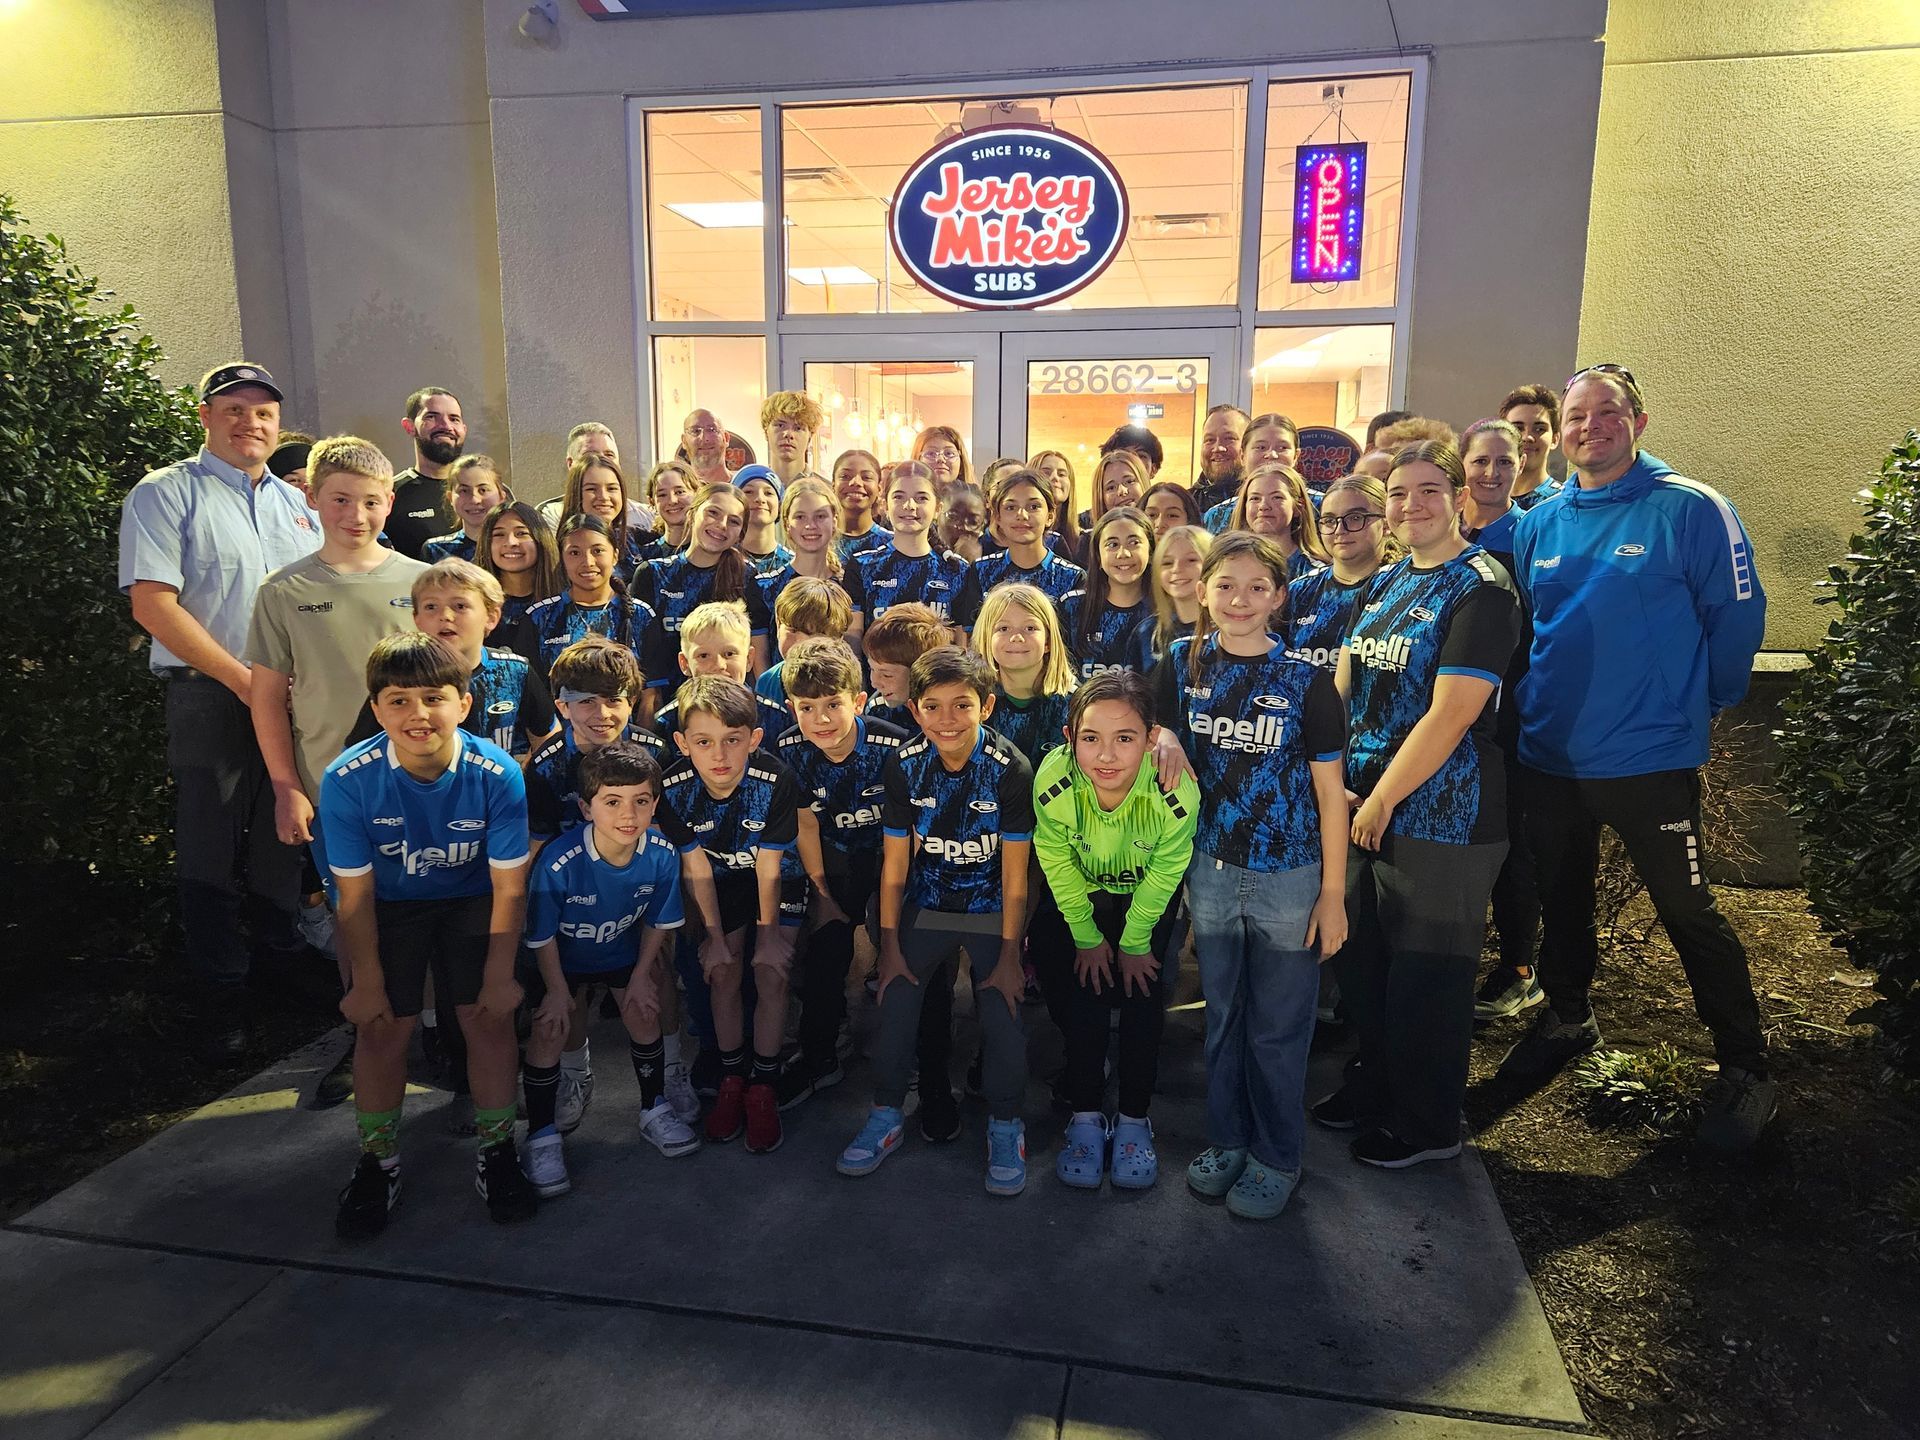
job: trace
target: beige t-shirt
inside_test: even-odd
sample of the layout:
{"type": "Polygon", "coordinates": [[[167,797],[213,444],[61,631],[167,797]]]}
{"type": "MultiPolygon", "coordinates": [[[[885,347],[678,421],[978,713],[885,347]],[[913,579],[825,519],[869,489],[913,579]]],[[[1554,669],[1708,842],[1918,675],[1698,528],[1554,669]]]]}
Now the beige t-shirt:
{"type": "Polygon", "coordinates": [[[342,750],[366,700],[365,665],[372,647],[384,636],[413,627],[411,585],[427,565],[393,552],[378,569],[362,573],[341,573],[314,554],[268,575],[258,594],[248,639],[247,660],[292,675],[292,726],[299,776],[309,797],[318,797],[318,779],[342,750]]]}

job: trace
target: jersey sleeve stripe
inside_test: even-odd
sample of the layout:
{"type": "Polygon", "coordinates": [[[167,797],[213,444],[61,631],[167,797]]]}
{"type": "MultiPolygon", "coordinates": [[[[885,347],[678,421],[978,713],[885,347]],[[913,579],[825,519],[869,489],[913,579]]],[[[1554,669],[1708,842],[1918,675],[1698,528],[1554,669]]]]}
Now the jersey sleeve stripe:
{"type": "Polygon", "coordinates": [[[490,868],[501,870],[510,870],[520,868],[528,863],[530,856],[530,851],[524,851],[519,855],[511,858],[495,857],[489,857],[488,863],[490,868]]]}
{"type": "Polygon", "coordinates": [[[1491,672],[1471,667],[1457,666],[1442,666],[1437,668],[1436,675],[1462,675],[1482,679],[1497,686],[1501,683],[1501,676],[1491,672]]]}
{"type": "Polygon", "coordinates": [[[1688,478],[1670,474],[1664,477],[1667,483],[1700,496],[1713,504],[1723,525],[1730,552],[1730,561],[1735,589],[1735,600],[1751,600],[1754,596],[1750,546],[1746,535],[1731,504],[1716,489],[1688,478]]]}
{"type": "Polygon", "coordinates": [[[373,865],[369,863],[362,866],[349,868],[335,865],[329,867],[334,876],[345,877],[353,877],[371,873],[373,865]]]}

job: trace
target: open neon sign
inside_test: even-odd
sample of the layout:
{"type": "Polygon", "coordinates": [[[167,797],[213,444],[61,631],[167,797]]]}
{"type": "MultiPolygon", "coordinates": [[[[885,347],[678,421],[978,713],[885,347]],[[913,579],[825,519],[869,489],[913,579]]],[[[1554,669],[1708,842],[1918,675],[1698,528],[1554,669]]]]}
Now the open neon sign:
{"type": "Polygon", "coordinates": [[[1352,281],[1359,278],[1365,201],[1366,144],[1362,142],[1305,146],[1297,150],[1293,239],[1292,280],[1296,283],[1352,281]]]}

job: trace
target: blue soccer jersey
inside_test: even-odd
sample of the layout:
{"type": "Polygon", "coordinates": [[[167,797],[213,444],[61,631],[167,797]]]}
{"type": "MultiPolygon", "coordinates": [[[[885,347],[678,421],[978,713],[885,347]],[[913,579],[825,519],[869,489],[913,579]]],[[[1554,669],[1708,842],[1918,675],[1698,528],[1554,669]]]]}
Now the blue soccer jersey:
{"type": "MultiPolygon", "coordinates": [[[[676,658],[680,650],[679,633],[682,623],[697,606],[715,599],[716,566],[698,567],[685,552],[678,552],[666,559],[652,563],[634,577],[634,592],[650,604],[655,619],[648,628],[644,647],[640,650],[642,665],[651,687],[676,687],[681,678],[676,658]]],[[[768,635],[773,626],[771,610],[749,564],[743,594],[739,597],[746,607],[750,631],[755,637],[768,635]]]]}
{"type": "Polygon", "coordinates": [[[1071,701],[1070,694],[1039,695],[1018,701],[998,690],[990,721],[992,729],[1013,744],[1036,772],[1045,753],[1062,743],[1071,701]]]}
{"type": "Polygon", "coordinates": [[[878,694],[870,695],[865,714],[867,718],[879,720],[896,727],[910,737],[919,735],[919,727],[907,704],[892,705],[878,694]]]}
{"type": "Polygon", "coordinates": [[[705,787],[688,758],[682,756],[666,775],[656,824],[682,854],[704,849],[719,886],[753,882],[756,853],[762,849],[783,852],[782,874],[804,876],[794,851],[797,834],[798,787],[791,772],[776,759],[755,752],[736,788],[727,797],[716,797],[705,787]]]}
{"type": "Polygon", "coordinates": [[[971,756],[958,772],[948,771],[932,743],[924,737],[908,742],[885,768],[884,834],[914,839],[915,852],[904,891],[907,904],[947,912],[992,913],[1002,909],[1001,843],[1030,841],[1033,828],[1032,768],[1016,747],[984,725],[971,756]]]}
{"type": "Polygon", "coordinates": [[[1067,644],[1073,655],[1076,673],[1082,681],[1105,670],[1131,668],[1136,650],[1134,635],[1140,625],[1153,623],[1154,614],[1150,600],[1144,596],[1132,606],[1120,607],[1108,604],[1097,617],[1091,637],[1083,639],[1081,628],[1087,604],[1087,592],[1079,590],[1068,594],[1062,603],[1063,628],[1067,644]]]}
{"type": "Polygon", "coordinates": [[[534,596],[504,595],[500,620],[486,638],[488,644],[505,645],[534,604],[538,603],[534,596]]]}
{"type": "MultiPolygon", "coordinates": [[[[1525,494],[1516,494],[1512,496],[1513,504],[1525,512],[1560,493],[1564,482],[1548,477],[1534,490],[1525,494]]],[[[1570,482],[1575,478],[1571,475],[1567,478],[1570,482]]]]}
{"type": "Polygon", "coordinates": [[[1194,623],[1174,619],[1170,632],[1162,635],[1157,615],[1148,615],[1133,629],[1131,640],[1131,666],[1143,674],[1151,674],[1174,640],[1192,635],[1194,623]]]}
{"type": "Polygon", "coordinates": [[[429,564],[449,558],[456,558],[473,562],[476,550],[476,541],[462,530],[427,539],[423,544],[422,558],[429,564]]]}
{"type": "Polygon", "coordinates": [[[377,898],[384,901],[438,900],[484,895],[492,891],[491,869],[513,869],[526,862],[529,846],[526,791],[520,769],[510,756],[488,741],[455,730],[455,751],[447,770],[430,782],[419,781],[402,768],[385,733],[348,748],[330,764],[321,781],[318,811],[325,865],[336,878],[372,874],[377,898]]]}
{"type": "Polygon", "coordinates": [[[1023,583],[1035,586],[1053,601],[1057,610],[1067,595],[1081,588],[1085,582],[1085,571],[1051,549],[1044,550],[1041,564],[1029,569],[1014,564],[1009,551],[1002,549],[986,555],[971,566],[967,581],[953,611],[954,622],[970,630],[977,619],[985,594],[1001,584],[1023,583]]]}
{"type": "Polygon", "coordinates": [[[806,802],[817,817],[823,843],[847,853],[873,853],[880,848],[885,791],[883,772],[887,761],[898,754],[907,741],[905,732],[887,722],[858,718],[855,745],[844,759],[835,763],[795,727],[779,741],[778,756],[792,772],[806,802]]]}
{"type": "Polygon", "coordinates": [[[892,548],[893,534],[890,529],[875,524],[862,534],[851,536],[843,534],[836,537],[834,542],[835,551],[844,569],[851,571],[856,556],[892,548]]]}
{"type": "Polygon", "coordinates": [[[1349,587],[1335,579],[1332,569],[1323,567],[1312,570],[1289,583],[1285,615],[1288,631],[1288,652],[1296,658],[1334,674],[1356,604],[1373,577],[1349,587]]]}
{"type": "Polygon", "coordinates": [[[474,701],[465,726],[520,759],[527,756],[532,738],[547,736],[553,730],[555,715],[547,684],[525,658],[506,648],[486,648],[469,684],[474,701]]]}
{"type": "Polygon", "coordinates": [[[762,580],[774,576],[791,565],[795,554],[789,547],[776,542],[774,549],[762,555],[756,555],[743,551],[747,556],[749,566],[756,578],[762,580]]]}
{"type": "Polygon", "coordinates": [[[655,619],[654,611],[646,602],[615,594],[604,605],[583,606],[564,593],[532,605],[527,612],[527,622],[537,641],[536,659],[543,671],[550,671],[559,654],[570,645],[591,635],[605,637],[638,653],[655,619]]]}
{"type": "MultiPolygon", "coordinates": [[[[547,841],[584,823],[578,804],[578,767],[581,753],[574,738],[571,724],[565,724],[533,753],[526,765],[526,788],[531,835],[547,841]]],[[[643,745],[664,769],[670,764],[669,748],[656,734],[630,722],[619,738],[643,745]]]]}
{"type": "Polygon", "coordinates": [[[542,854],[530,880],[525,936],[532,950],[556,941],[563,972],[588,975],[626,969],[637,960],[641,928],[672,929],[684,925],[680,862],[673,846],[657,832],[647,831],[626,865],[614,865],[600,855],[590,825],[542,854]]]}
{"type": "Polygon", "coordinates": [[[895,604],[915,602],[927,605],[943,618],[950,617],[965,585],[969,563],[951,552],[934,550],[923,556],[906,556],[891,547],[859,556],[844,582],[855,609],[869,626],[895,604]]]}
{"type": "Polygon", "coordinates": [[[1466,538],[1492,554],[1510,561],[1514,550],[1517,522],[1525,510],[1516,504],[1510,504],[1507,510],[1486,525],[1466,533],[1466,538]]]}
{"type": "Polygon", "coordinates": [[[1154,676],[1159,716],[1178,737],[1193,764],[1202,800],[1196,847],[1199,854],[1258,873],[1274,873],[1321,862],[1318,805],[1313,790],[1309,762],[1341,760],[1346,725],[1332,676],[1290,656],[1277,637],[1265,655],[1243,657],[1224,652],[1215,635],[1204,639],[1197,678],[1190,669],[1192,638],[1176,640],[1154,676]]]}
{"type": "Polygon", "coordinates": [[[1504,769],[1494,740],[1499,687],[1521,633],[1518,599],[1508,573],[1476,545],[1452,560],[1422,571],[1408,557],[1378,574],[1362,598],[1349,633],[1351,735],[1347,773],[1348,786],[1363,797],[1369,795],[1416,724],[1431,709],[1436,681],[1442,675],[1468,675],[1495,686],[1476,720],[1437,771],[1396,806],[1388,829],[1394,834],[1442,843],[1479,844],[1506,839],[1504,769]]]}

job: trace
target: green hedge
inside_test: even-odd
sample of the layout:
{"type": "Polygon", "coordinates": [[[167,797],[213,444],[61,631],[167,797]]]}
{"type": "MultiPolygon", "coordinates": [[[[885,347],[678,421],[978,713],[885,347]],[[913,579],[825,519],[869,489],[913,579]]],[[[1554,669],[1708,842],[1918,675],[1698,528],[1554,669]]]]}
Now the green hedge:
{"type": "Polygon", "coordinates": [[[138,327],[138,316],[70,262],[59,237],[33,235],[9,198],[0,196],[0,572],[7,577],[11,691],[0,705],[0,748],[8,768],[0,857],[10,863],[81,869],[120,880],[160,874],[171,864],[170,813],[161,689],[147,672],[144,638],[117,587],[118,524],[122,497],[147,470],[196,451],[202,438],[191,395],[165,387],[153,374],[162,352],[138,327]]]}

